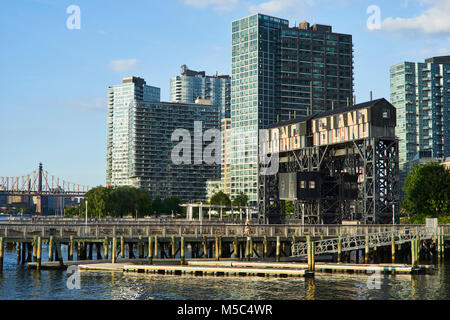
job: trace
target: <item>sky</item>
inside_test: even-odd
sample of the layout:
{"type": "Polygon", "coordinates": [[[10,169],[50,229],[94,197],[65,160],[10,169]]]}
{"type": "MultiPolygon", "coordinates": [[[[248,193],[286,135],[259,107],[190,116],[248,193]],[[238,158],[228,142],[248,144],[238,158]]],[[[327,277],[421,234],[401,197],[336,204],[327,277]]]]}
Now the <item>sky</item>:
{"type": "Polygon", "coordinates": [[[16,0],[2,2],[0,19],[0,176],[21,176],[33,172],[41,161],[46,171],[68,181],[90,186],[105,185],[107,98],[107,86],[121,83],[123,77],[133,75],[143,77],[149,85],[160,87],[162,101],[169,101],[170,78],[178,74],[183,63],[193,70],[204,70],[209,74],[231,74],[231,22],[254,13],[262,13],[289,20],[291,26],[302,21],[330,25],[335,32],[352,34],[354,47],[354,92],[357,102],[368,101],[372,89],[374,99],[384,97],[389,100],[389,67],[403,61],[422,61],[428,57],[450,54],[450,0],[186,0],[132,0],[128,1],[84,0],[16,0]],[[73,4],[80,10],[73,10],[73,4]]]}

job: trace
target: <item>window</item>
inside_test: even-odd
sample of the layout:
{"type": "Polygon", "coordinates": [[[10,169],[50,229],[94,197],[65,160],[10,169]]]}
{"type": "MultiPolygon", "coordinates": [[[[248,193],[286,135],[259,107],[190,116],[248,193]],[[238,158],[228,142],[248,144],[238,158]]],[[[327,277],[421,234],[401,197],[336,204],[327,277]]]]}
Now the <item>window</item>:
{"type": "Polygon", "coordinates": [[[315,181],[309,181],[309,189],[315,189],[315,181]]]}

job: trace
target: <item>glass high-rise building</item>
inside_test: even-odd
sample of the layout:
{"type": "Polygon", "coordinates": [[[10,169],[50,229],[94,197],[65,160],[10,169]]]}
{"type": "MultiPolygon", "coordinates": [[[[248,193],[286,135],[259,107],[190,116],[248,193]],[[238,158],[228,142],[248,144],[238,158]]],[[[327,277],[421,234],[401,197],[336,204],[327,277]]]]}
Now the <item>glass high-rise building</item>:
{"type": "Polygon", "coordinates": [[[396,135],[399,139],[399,158],[402,183],[405,179],[411,163],[422,157],[440,159],[450,156],[450,56],[428,58],[423,62],[402,62],[390,67],[390,86],[391,102],[397,109],[397,118],[396,135]]]}
{"type": "MultiPolygon", "coordinates": [[[[219,114],[216,108],[210,104],[159,102],[159,89],[151,94],[149,89],[145,89],[145,80],[138,78],[129,78],[134,85],[127,83],[109,88],[108,132],[107,153],[107,185],[116,186],[133,186],[147,191],[152,198],[160,197],[177,196],[183,201],[206,201],[206,181],[218,179],[220,175],[219,169],[220,163],[207,164],[204,160],[199,163],[195,162],[199,155],[203,158],[203,152],[211,142],[203,140],[203,134],[207,129],[219,129],[219,114]],[[172,142],[172,135],[177,129],[183,131],[191,141],[188,143],[190,156],[187,163],[175,163],[172,158],[172,150],[183,140],[179,137],[172,142]]],[[[219,135],[217,139],[222,140],[219,135]]]]}
{"type": "Polygon", "coordinates": [[[218,107],[221,119],[230,117],[230,75],[219,75],[217,74],[212,76],[206,75],[205,71],[197,71],[191,70],[185,65],[181,66],[181,74],[171,78],[170,83],[170,101],[175,102],[194,103],[198,98],[206,100],[210,100],[213,105],[218,107]]]}
{"type": "Polygon", "coordinates": [[[231,176],[231,192],[232,198],[242,192],[248,195],[252,205],[257,203],[258,177],[258,131],[279,120],[286,120],[291,117],[320,112],[352,102],[353,88],[353,70],[352,39],[351,35],[333,33],[331,26],[317,25],[310,26],[306,21],[295,27],[289,27],[288,20],[260,14],[256,14],[232,22],[232,59],[231,104],[232,153],[231,176]]]}
{"type": "Polygon", "coordinates": [[[120,186],[131,185],[132,181],[130,180],[129,169],[129,151],[130,145],[129,132],[130,128],[129,123],[129,110],[135,101],[160,101],[160,88],[148,86],[143,78],[136,77],[123,78],[122,84],[108,87],[108,106],[107,127],[106,184],[111,185],[120,186]]]}

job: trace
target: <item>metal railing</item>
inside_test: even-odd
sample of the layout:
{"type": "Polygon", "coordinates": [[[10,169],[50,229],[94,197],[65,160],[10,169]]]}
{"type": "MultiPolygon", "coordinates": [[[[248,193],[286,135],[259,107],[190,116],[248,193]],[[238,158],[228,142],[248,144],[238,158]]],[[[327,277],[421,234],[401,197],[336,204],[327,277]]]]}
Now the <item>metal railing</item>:
{"type": "MultiPolygon", "coordinates": [[[[9,222],[0,224],[0,237],[19,238],[31,238],[36,235],[43,237],[53,235],[63,238],[67,237],[102,238],[106,236],[122,236],[132,238],[157,235],[165,237],[172,236],[191,236],[195,237],[208,236],[247,236],[244,232],[244,224],[240,223],[208,222],[200,223],[196,221],[170,221],[164,222],[146,221],[119,221],[99,222],[92,221],[87,224],[77,221],[72,223],[59,221],[55,223],[45,222],[9,222]]],[[[399,232],[407,232],[423,225],[321,225],[311,225],[289,224],[279,225],[251,224],[250,229],[250,235],[257,237],[265,236],[274,237],[302,237],[306,236],[330,238],[347,237],[357,237],[363,235],[399,232]]],[[[439,227],[443,235],[450,235],[450,225],[443,225],[439,227]]]]}
{"type": "MultiPolygon", "coordinates": [[[[370,248],[381,246],[387,246],[393,244],[391,243],[400,244],[405,243],[418,238],[422,240],[430,239],[439,233],[439,229],[431,228],[424,226],[409,226],[402,228],[397,226],[390,231],[387,231],[375,233],[364,233],[352,235],[349,235],[338,238],[327,239],[313,242],[315,243],[314,255],[338,253],[339,249],[339,240],[340,242],[340,251],[348,251],[362,249],[366,248],[366,244],[370,248]]],[[[301,257],[307,257],[307,243],[303,242],[299,242],[295,244],[294,243],[292,256],[301,257]]]]}

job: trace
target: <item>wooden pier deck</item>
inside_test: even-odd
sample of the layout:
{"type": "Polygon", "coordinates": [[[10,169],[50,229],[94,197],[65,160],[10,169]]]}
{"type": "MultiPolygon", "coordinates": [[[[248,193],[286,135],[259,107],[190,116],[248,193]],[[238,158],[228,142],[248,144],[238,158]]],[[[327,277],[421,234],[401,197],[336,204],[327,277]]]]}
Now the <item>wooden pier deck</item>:
{"type": "MultiPolygon", "coordinates": [[[[342,263],[325,263],[315,262],[315,272],[344,272],[371,273],[375,271],[380,271],[380,273],[408,273],[425,272],[430,273],[434,271],[434,265],[420,265],[416,268],[414,268],[410,265],[402,264],[364,264],[342,263]]],[[[219,261],[187,261],[188,265],[197,266],[203,266],[242,267],[278,268],[295,269],[307,269],[307,263],[287,263],[261,262],[219,261]]]]}
{"type": "Polygon", "coordinates": [[[411,265],[401,264],[362,264],[340,263],[317,263],[315,266],[315,271],[307,271],[308,265],[305,263],[282,263],[258,261],[253,262],[235,261],[210,261],[193,260],[187,261],[187,265],[179,265],[163,263],[152,265],[146,265],[139,263],[122,262],[120,263],[109,263],[105,262],[84,264],[79,264],[79,269],[85,271],[110,271],[125,272],[148,273],[167,275],[179,275],[188,274],[200,276],[206,275],[223,276],[265,276],[288,277],[313,277],[315,272],[320,273],[340,272],[351,273],[368,273],[379,272],[382,274],[403,274],[430,273],[434,272],[434,266],[430,265],[421,265],[414,269],[411,265]]]}
{"type": "Polygon", "coordinates": [[[177,275],[190,274],[200,276],[206,275],[223,276],[255,276],[298,277],[310,277],[314,275],[314,272],[310,272],[305,269],[253,267],[244,267],[240,268],[227,266],[200,266],[178,265],[135,265],[127,263],[118,263],[114,264],[110,263],[102,263],[98,264],[93,264],[79,265],[79,269],[85,271],[117,271],[143,273],[152,273],[166,275],[177,275]]]}

